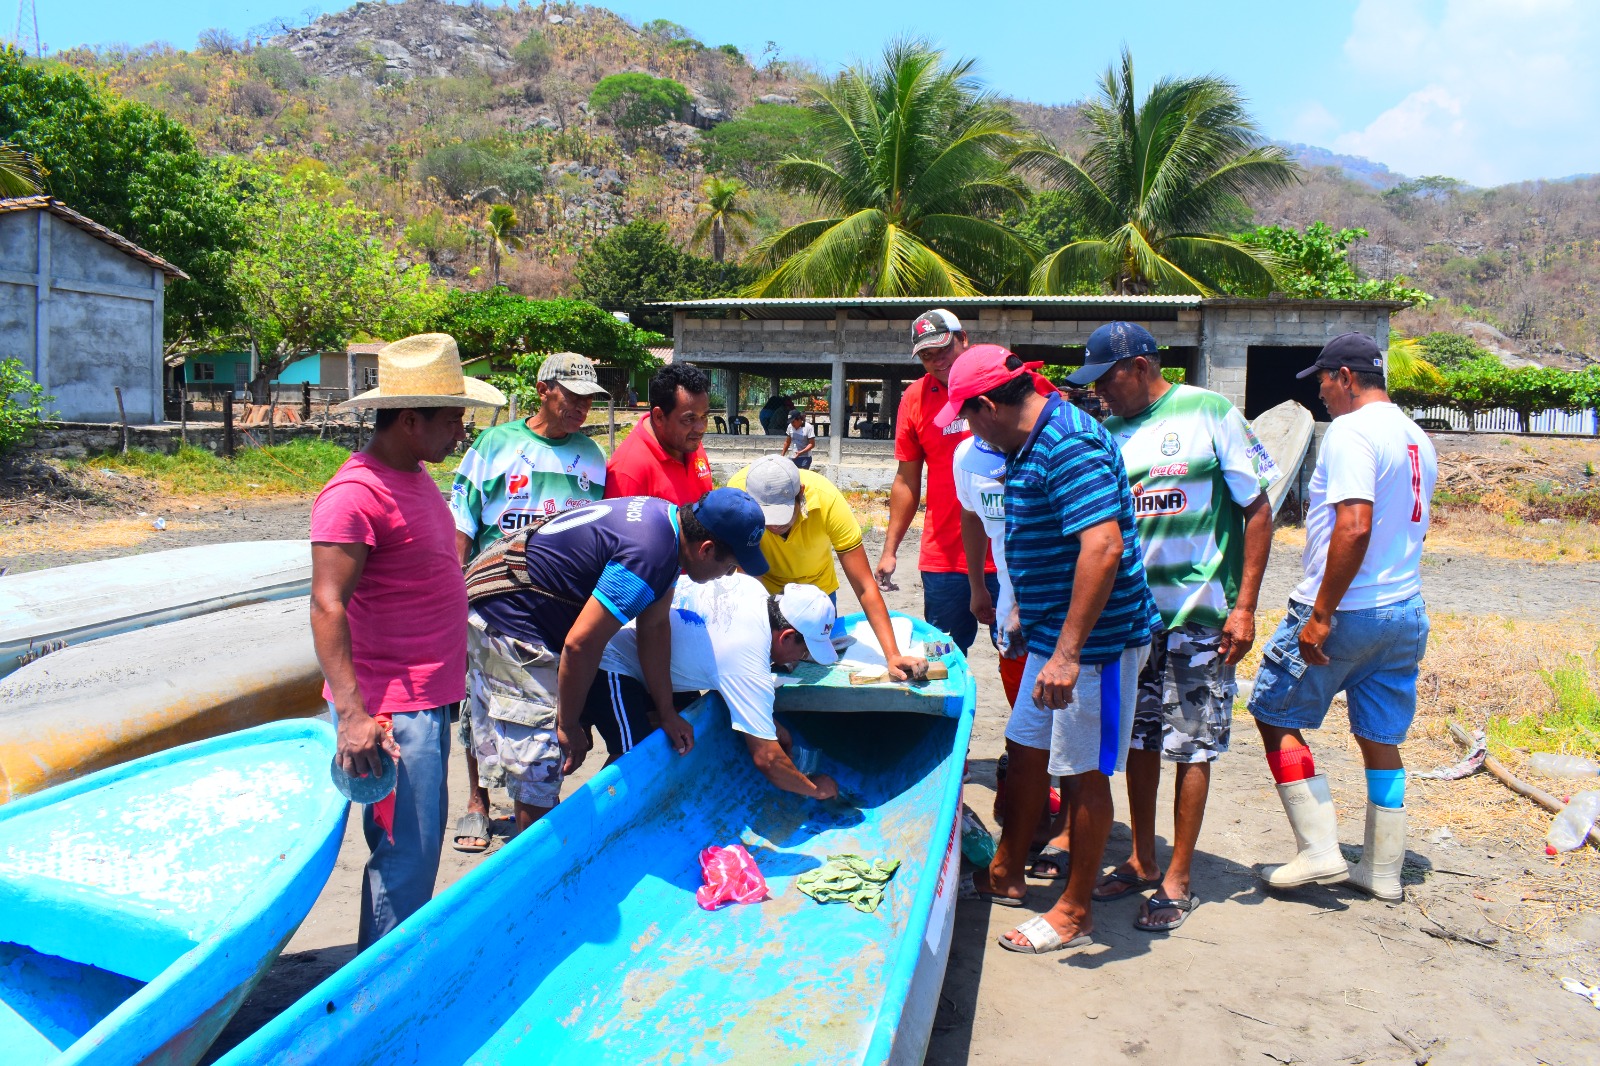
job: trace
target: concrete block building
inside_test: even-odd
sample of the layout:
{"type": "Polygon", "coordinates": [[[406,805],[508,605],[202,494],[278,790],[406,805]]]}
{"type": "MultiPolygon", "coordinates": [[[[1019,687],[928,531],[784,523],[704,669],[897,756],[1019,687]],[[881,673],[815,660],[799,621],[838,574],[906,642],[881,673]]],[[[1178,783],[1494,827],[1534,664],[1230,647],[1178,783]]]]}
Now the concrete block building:
{"type": "Polygon", "coordinates": [[[1027,358],[1065,366],[1081,366],[1083,347],[1091,331],[1109,320],[1130,320],[1146,326],[1164,347],[1165,365],[1183,367],[1188,382],[1222,393],[1251,417],[1287,399],[1297,399],[1321,419],[1327,418],[1313,383],[1295,378],[1328,339],[1353,329],[1368,333],[1387,347],[1390,314],[1405,305],[1393,302],[1274,299],[1256,300],[1178,296],[1063,296],[1035,297],[704,299],[659,305],[674,312],[674,358],[725,371],[729,423],[737,410],[740,375],[772,379],[774,392],[779,378],[826,378],[831,379],[829,459],[837,465],[850,426],[846,381],[881,381],[881,419],[893,420],[902,386],[923,373],[910,351],[911,322],[929,308],[945,307],[961,318],[973,343],[998,343],[1027,358]]]}
{"type": "Polygon", "coordinates": [[[52,398],[56,416],[66,421],[107,422],[118,418],[115,388],[120,387],[128,422],[148,425],[163,421],[163,331],[164,287],[168,280],[188,277],[180,269],[47,195],[0,200],[0,358],[18,358],[52,398]]]}

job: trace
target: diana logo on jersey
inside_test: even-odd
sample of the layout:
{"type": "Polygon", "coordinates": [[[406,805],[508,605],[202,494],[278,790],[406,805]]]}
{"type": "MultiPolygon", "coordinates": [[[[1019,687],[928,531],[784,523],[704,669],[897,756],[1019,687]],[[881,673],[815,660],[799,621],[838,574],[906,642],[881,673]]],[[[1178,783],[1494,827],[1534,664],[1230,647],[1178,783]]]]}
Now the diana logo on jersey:
{"type": "Polygon", "coordinates": [[[1185,491],[1178,488],[1147,490],[1142,484],[1133,488],[1133,509],[1136,518],[1157,517],[1175,515],[1183,512],[1187,505],[1187,497],[1185,491]]]}

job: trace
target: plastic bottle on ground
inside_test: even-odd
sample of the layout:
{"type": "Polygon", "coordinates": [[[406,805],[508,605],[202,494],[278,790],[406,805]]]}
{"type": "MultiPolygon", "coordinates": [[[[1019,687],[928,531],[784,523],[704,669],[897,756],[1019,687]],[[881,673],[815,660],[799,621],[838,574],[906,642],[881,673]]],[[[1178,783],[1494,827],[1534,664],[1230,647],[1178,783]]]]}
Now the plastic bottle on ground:
{"type": "Polygon", "coordinates": [[[1584,843],[1591,827],[1600,815],[1600,790],[1589,790],[1573,796],[1564,809],[1556,815],[1547,838],[1548,845],[1557,852],[1571,851],[1584,843]]]}
{"type": "Polygon", "coordinates": [[[1529,761],[1529,766],[1532,772],[1555,777],[1572,778],[1593,777],[1600,774],[1600,763],[1578,756],[1540,752],[1532,755],[1529,761]]]}

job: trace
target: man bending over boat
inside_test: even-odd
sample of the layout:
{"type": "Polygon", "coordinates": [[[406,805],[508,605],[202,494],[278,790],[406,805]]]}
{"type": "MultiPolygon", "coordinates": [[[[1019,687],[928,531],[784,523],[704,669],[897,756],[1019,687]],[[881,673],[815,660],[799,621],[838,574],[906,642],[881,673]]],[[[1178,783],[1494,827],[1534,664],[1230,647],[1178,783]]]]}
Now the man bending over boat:
{"type": "Polygon", "coordinates": [[[646,690],[664,731],[681,755],[693,746],[693,730],[673,706],[669,666],[671,657],[670,592],[680,570],[694,583],[731,575],[736,566],[758,575],[768,568],[759,547],[765,524],[759,505],[742,490],[718,489],[686,508],[645,496],[610,499],[541,518],[491,546],[468,566],[468,703],[479,764],[488,774],[503,769],[520,831],[557,804],[562,780],[583,762],[591,742],[579,719],[607,643],[625,623],[636,620],[646,690]]]}
{"type": "MultiPolygon", "coordinates": [[[[791,583],[778,595],[769,595],[761,581],[746,574],[737,574],[698,585],[686,575],[678,578],[671,604],[671,685],[676,693],[716,690],[727,704],[734,730],[742,733],[757,768],[778,788],[820,800],[837,795],[837,783],[825,774],[803,774],[789,758],[789,733],[774,721],[775,668],[784,669],[806,659],[828,666],[838,658],[831,639],[836,613],[831,599],[816,586],[791,583]]],[[[641,741],[653,728],[649,720],[653,703],[645,687],[638,626],[631,622],[612,638],[601,660],[599,682],[591,687],[582,722],[601,731],[613,761],[641,741]]]]}
{"type": "Polygon", "coordinates": [[[337,762],[352,776],[382,775],[381,749],[400,761],[392,797],[364,808],[364,830],[371,852],[364,875],[358,945],[364,950],[431,899],[445,830],[449,707],[464,697],[467,597],[455,548],[455,524],[425,463],[441,462],[465,436],[463,418],[466,407],[494,407],[506,403],[498,390],[462,374],[456,343],[448,335],[430,334],[398,340],[378,352],[378,388],[352,398],[340,407],[377,409],[373,437],[329,481],[313,504],[310,535],[312,543],[311,621],[315,648],[326,680],[324,694],[337,718],[337,762]]]}

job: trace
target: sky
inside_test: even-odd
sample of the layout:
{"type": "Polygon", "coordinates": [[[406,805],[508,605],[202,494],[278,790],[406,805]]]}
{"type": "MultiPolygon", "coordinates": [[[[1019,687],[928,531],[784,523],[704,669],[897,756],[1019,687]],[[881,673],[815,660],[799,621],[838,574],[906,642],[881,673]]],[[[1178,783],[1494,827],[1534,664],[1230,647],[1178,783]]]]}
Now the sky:
{"type": "MultiPolygon", "coordinates": [[[[1269,0],[1143,0],[1127,3],[920,0],[916,1],[807,0],[803,3],[759,4],[745,0],[619,0],[605,5],[635,22],[662,17],[680,23],[709,45],[732,43],[756,58],[772,40],[785,58],[806,60],[824,72],[873,57],[895,35],[923,36],[955,55],[974,58],[980,75],[999,93],[1041,103],[1070,103],[1094,94],[1100,75],[1126,44],[1134,56],[1137,81],[1147,84],[1166,75],[1218,74],[1240,86],[1266,136],[1366,157],[1407,175],[1444,174],[1481,186],[1600,172],[1600,3],[1595,0],[1269,0]]],[[[345,6],[334,0],[307,9],[293,0],[248,0],[244,3],[168,0],[154,6],[117,0],[36,0],[41,39],[49,49],[160,40],[191,49],[201,29],[216,26],[243,34],[277,16],[300,20],[345,6]]],[[[9,33],[15,16],[7,13],[0,24],[9,33]]]]}

